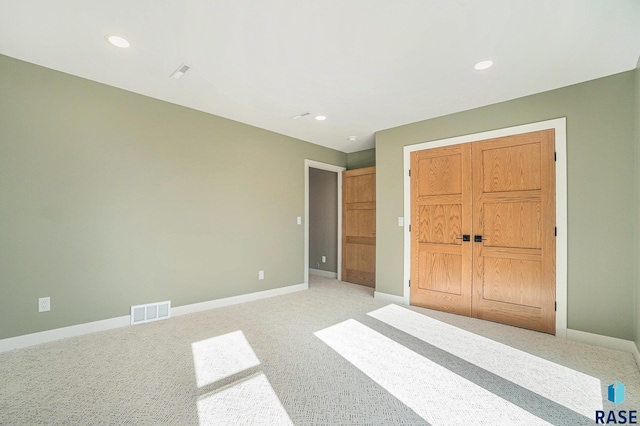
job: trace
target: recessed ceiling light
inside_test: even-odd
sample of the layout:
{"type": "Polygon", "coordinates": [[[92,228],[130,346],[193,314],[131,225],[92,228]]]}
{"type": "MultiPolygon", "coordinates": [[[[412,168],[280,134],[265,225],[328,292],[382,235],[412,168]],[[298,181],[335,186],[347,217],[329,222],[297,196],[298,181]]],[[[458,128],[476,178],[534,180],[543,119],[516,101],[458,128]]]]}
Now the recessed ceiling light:
{"type": "Polygon", "coordinates": [[[327,120],[325,119],[328,117],[321,115],[317,115],[319,116],[315,116],[315,119],[319,121],[327,120]]]}
{"type": "Polygon", "coordinates": [[[347,139],[347,140],[352,141],[352,142],[357,140],[357,137],[355,136],[349,136],[347,139]]]}
{"type": "Polygon", "coordinates": [[[488,68],[492,66],[493,65],[493,61],[487,60],[479,62],[473,67],[477,70],[483,70],[488,68]]]}
{"type": "Polygon", "coordinates": [[[107,35],[106,38],[108,42],[117,47],[124,48],[128,48],[130,45],[129,41],[119,36],[113,35],[107,35]]]}

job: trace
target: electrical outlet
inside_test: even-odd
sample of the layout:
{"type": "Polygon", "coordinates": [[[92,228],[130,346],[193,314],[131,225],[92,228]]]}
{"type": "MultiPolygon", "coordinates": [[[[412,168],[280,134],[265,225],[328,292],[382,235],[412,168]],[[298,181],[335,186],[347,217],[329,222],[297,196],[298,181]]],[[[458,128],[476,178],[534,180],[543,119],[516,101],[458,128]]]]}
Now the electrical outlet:
{"type": "Polygon", "coordinates": [[[302,223],[302,217],[298,216],[297,217],[297,225],[301,225],[302,223]]]}
{"type": "Polygon", "coordinates": [[[264,278],[264,271],[262,270],[260,270],[258,276],[259,276],[259,280],[263,280],[264,278]]]}
{"type": "Polygon", "coordinates": [[[51,307],[50,306],[50,297],[44,297],[38,299],[38,312],[43,312],[50,311],[51,307]]]}
{"type": "Polygon", "coordinates": [[[322,256],[321,259],[322,263],[326,263],[326,256],[322,256]]]}

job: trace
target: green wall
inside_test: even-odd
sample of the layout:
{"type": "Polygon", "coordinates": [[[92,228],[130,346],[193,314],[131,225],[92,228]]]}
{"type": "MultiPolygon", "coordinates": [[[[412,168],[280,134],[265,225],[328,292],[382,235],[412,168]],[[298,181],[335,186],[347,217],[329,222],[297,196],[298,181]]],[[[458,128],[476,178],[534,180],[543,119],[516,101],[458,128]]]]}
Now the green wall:
{"type": "Polygon", "coordinates": [[[640,187],[640,128],[640,69],[519,99],[382,131],[376,135],[376,149],[346,154],[236,122],[43,68],[0,55],[0,300],[0,339],[129,314],[130,305],[165,300],[176,306],[301,283],[304,278],[304,229],[294,220],[304,212],[304,158],[356,169],[377,164],[378,217],[377,291],[402,295],[403,229],[396,226],[397,217],[403,215],[402,146],[566,116],[568,132],[569,272],[569,328],[636,341],[640,349],[640,269],[635,254],[640,252],[640,211],[636,189],[640,187]],[[37,313],[37,297],[51,296],[52,312],[37,313]],[[257,281],[257,270],[265,269],[266,280],[257,281]]]}
{"type": "Polygon", "coordinates": [[[129,314],[131,305],[169,300],[176,306],[297,284],[304,282],[304,227],[296,224],[296,216],[304,216],[304,158],[346,167],[346,154],[237,122],[167,103],[2,56],[0,60],[0,339],[9,337],[129,314]],[[37,298],[51,296],[51,312],[37,313],[37,298]],[[265,270],[265,281],[257,280],[259,269],[265,270]]]}
{"type": "Polygon", "coordinates": [[[635,184],[635,70],[624,73],[514,100],[415,123],[378,132],[376,138],[377,186],[377,291],[397,295],[403,294],[403,229],[397,226],[397,217],[403,216],[403,146],[562,117],[567,117],[568,224],[568,328],[630,340],[635,339],[635,234],[636,207],[635,184]]]}
{"type": "Polygon", "coordinates": [[[376,153],[374,148],[366,150],[355,152],[347,154],[347,169],[349,170],[370,167],[376,165],[376,153]]]}
{"type": "Polygon", "coordinates": [[[636,188],[635,192],[636,196],[636,206],[637,210],[636,227],[635,229],[637,238],[636,245],[636,326],[635,343],[640,352],[640,261],[637,259],[640,259],[640,58],[635,71],[635,91],[636,99],[635,103],[636,121],[636,188]]]}

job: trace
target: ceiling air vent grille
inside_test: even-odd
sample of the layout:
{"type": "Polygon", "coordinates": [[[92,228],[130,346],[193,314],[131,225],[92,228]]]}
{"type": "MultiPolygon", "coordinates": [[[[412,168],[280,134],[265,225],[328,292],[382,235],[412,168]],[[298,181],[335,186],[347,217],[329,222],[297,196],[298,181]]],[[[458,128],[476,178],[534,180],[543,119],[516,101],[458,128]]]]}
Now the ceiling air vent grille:
{"type": "Polygon", "coordinates": [[[163,302],[132,306],[131,309],[131,324],[138,324],[165,319],[170,317],[171,301],[165,301],[163,302]]]}
{"type": "Polygon", "coordinates": [[[181,78],[191,67],[190,65],[186,64],[183,63],[178,69],[171,74],[171,77],[177,79],[181,78]]]}

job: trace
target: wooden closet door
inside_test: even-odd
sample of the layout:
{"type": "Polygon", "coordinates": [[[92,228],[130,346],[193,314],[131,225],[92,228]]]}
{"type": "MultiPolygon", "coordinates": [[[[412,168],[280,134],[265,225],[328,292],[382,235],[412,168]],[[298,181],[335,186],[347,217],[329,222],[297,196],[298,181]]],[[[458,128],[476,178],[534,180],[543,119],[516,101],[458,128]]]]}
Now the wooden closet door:
{"type": "Polygon", "coordinates": [[[554,334],[555,330],[555,187],[554,134],[553,129],[473,143],[473,185],[474,191],[473,206],[474,214],[473,233],[478,242],[473,242],[474,264],[472,313],[475,317],[554,334]]]}
{"type": "Polygon", "coordinates": [[[411,277],[410,296],[411,304],[471,316],[471,301],[472,241],[464,241],[464,235],[470,236],[472,227],[471,186],[471,144],[464,144],[415,152],[411,154],[411,194],[412,199],[411,214],[411,277]]]}
{"type": "Polygon", "coordinates": [[[342,242],[343,246],[342,277],[343,281],[375,287],[376,241],[376,181],[375,166],[343,172],[343,231],[342,242]]]}

